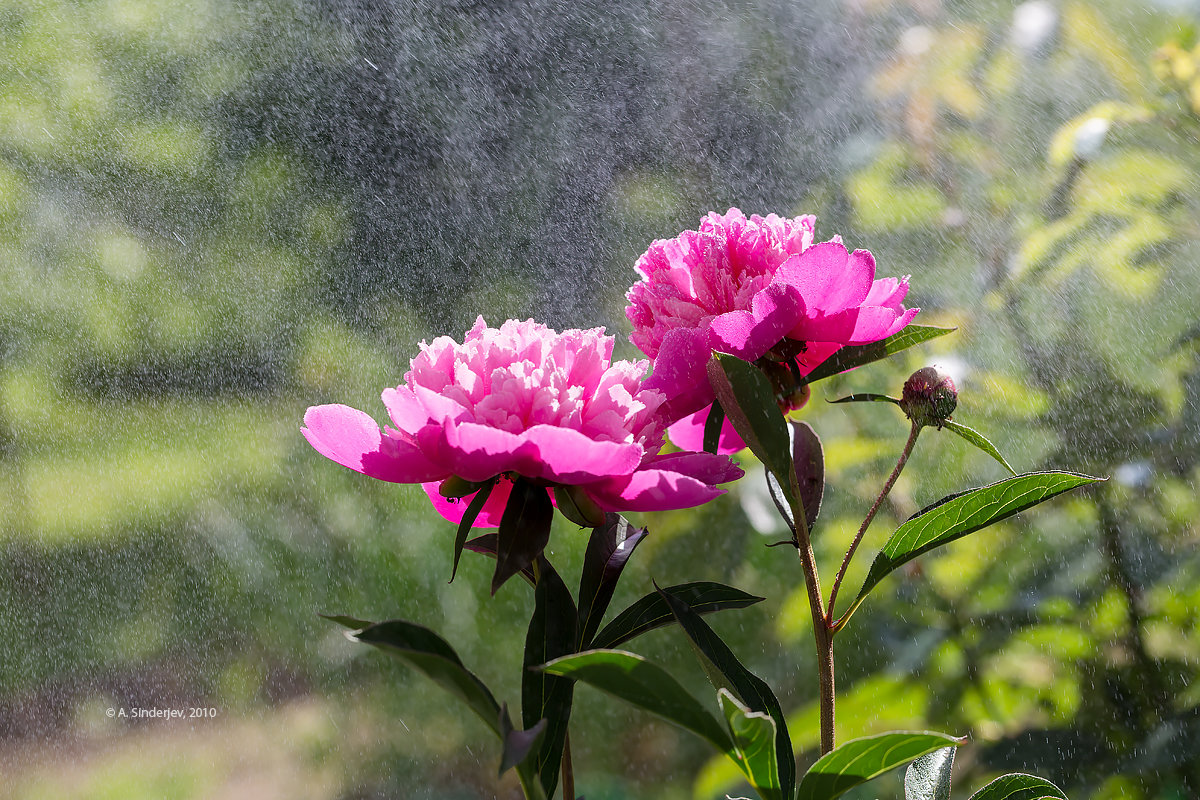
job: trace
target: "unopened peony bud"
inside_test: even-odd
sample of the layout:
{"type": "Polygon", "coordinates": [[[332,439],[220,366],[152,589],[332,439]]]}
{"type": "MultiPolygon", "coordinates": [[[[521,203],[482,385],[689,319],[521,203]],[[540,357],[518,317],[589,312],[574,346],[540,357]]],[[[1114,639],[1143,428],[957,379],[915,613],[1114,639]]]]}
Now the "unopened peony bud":
{"type": "Polygon", "coordinates": [[[939,427],[950,418],[957,405],[957,390],[950,375],[937,366],[929,366],[918,370],[911,375],[904,385],[900,407],[913,422],[923,426],[932,425],[939,427]]]}

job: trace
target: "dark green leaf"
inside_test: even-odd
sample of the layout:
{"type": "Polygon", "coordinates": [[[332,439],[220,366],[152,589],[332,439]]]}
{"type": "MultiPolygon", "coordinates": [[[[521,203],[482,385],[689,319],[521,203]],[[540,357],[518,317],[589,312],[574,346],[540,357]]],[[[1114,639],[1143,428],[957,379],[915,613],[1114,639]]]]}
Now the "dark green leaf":
{"type": "Polygon", "coordinates": [[[967,491],[935,503],[900,526],[892,535],[874,561],[862,588],[852,605],[840,621],[842,625],[864,600],[869,591],[893,570],[924,553],[1009,517],[1067,491],[1100,480],[1088,476],[1066,472],[1040,472],[1020,475],[983,487],[967,491]]]}
{"type": "Polygon", "coordinates": [[[467,670],[453,649],[445,640],[429,629],[403,620],[392,620],[366,627],[350,638],[372,645],[412,666],[461,700],[484,721],[493,732],[502,737],[499,722],[501,709],[491,692],[474,674],[467,670]]]}
{"type": "Polygon", "coordinates": [[[498,479],[494,478],[483,484],[473,496],[464,513],[457,530],[454,544],[451,583],[456,574],[462,551],[475,521],[491,494],[498,479]]]}
{"type": "Polygon", "coordinates": [[[567,519],[583,528],[593,528],[603,524],[605,513],[587,493],[579,486],[564,486],[560,485],[553,488],[555,503],[559,512],[567,519]]]}
{"type": "Polygon", "coordinates": [[[623,651],[595,649],[554,660],[543,667],[546,672],[581,681],[645,710],[660,716],[710,741],[723,752],[728,752],[732,746],[728,735],[722,725],[668,673],[640,656],[623,651]]]}
{"type": "Polygon", "coordinates": [[[685,601],[674,595],[664,593],[663,595],[681,627],[692,643],[702,665],[716,689],[728,688],[736,697],[753,711],[766,713],[774,720],[776,727],[775,747],[780,786],[785,797],[790,797],[794,789],[796,776],[794,755],[783,712],[777,699],[767,684],[741,664],[726,644],[685,601]]]}
{"type": "Polygon", "coordinates": [[[715,582],[694,582],[665,588],[641,598],[622,612],[594,637],[591,646],[597,648],[613,648],[651,630],[663,627],[674,622],[675,618],[662,593],[680,597],[697,613],[704,614],[724,609],[743,608],[759,602],[765,598],[752,595],[735,588],[715,582]]]}
{"type": "Polygon", "coordinates": [[[905,800],[950,800],[952,769],[956,747],[946,747],[932,752],[918,758],[911,763],[906,771],[904,780],[905,800]]]}
{"type": "Polygon", "coordinates": [[[1040,800],[1044,798],[1054,798],[1058,800],[1067,800],[1066,794],[1054,784],[1042,778],[1027,774],[1013,773],[996,779],[971,796],[970,800],[1040,800]]]}
{"type": "Polygon", "coordinates": [[[506,704],[501,711],[500,719],[503,747],[502,758],[499,771],[501,775],[511,768],[523,762],[539,742],[546,728],[547,720],[543,718],[530,728],[526,730],[518,730],[513,728],[506,704]]]}
{"type": "Polygon", "coordinates": [[[708,365],[709,380],[728,419],[745,443],[767,468],[774,472],[781,483],[790,482],[791,464],[788,430],[769,381],[759,368],[732,355],[715,352],[708,365]]]}
{"type": "Polygon", "coordinates": [[[621,516],[610,512],[604,524],[592,530],[582,568],[579,592],[579,650],[588,647],[606,612],[622,570],[633,551],[646,535],[645,528],[635,528],[621,516]]]}
{"type": "Polygon", "coordinates": [[[718,700],[733,741],[732,751],[727,754],[736,763],[750,783],[764,800],[786,800],[781,788],[775,751],[776,727],[774,720],[766,713],[751,711],[726,689],[719,689],[718,700]]]}
{"type": "Polygon", "coordinates": [[[829,358],[806,375],[806,382],[810,384],[844,371],[883,359],[903,350],[949,333],[957,329],[915,325],[910,324],[898,333],[881,341],[863,345],[842,347],[829,358]]]}
{"type": "MultiPolygon", "coordinates": [[[[792,450],[792,458],[799,490],[809,530],[811,530],[819,516],[824,486],[824,460],[822,444],[817,434],[808,423],[788,420],[788,426],[792,450]]],[[[765,473],[769,493],[777,509],[790,529],[795,533],[794,517],[788,500],[777,479],[768,469],[765,473]]]]}
{"type": "Polygon", "coordinates": [[[577,614],[574,602],[562,579],[544,557],[539,557],[536,572],[538,576],[535,591],[535,608],[527,631],[522,680],[522,721],[527,730],[544,718],[547,724],[544,738],[532,761],[547,796],[553,796],[557,780],[572,705],[573,681],[545,673],[535,668],[555,658],[575,651],[577,614]]]}
{"type": "Polygon", "coordinates": [[[989,440],[977,431],[967,426],[947,420],[941,426],[953,432],[992,457],[1012,474],[1016,474],[1013,469],[989,440]]]}
{"type": "Polygon", "coordinates": [[[939,749],[960,746],[965,740],[938,733],[926,732],[890,732],[846,742],[820,758],[808,771],[799,783],[797,800],[833,800],[853,788],[885,772],[908,763],[921,756],[939,749]]]}
{"type": "Polygon", "coordinates": [[[332,621],[349,629],[357,631],[365,628],[373,624],[372,622],[344,615],[333,615],[317,614],[323,618],[332,621]]]}
{"type": "Polygon", "coordinates": [[[720,436],[725,418],[725,414],[719,401],[714,401],[706,418],[703,434],[703,448],[705,452],[716,454],[718,451],[720,436]]]}
{"type": "MultiPolygon", "coordinates": [[[[485,555],[495,559],[497,555],[498,534],[488,533],[465,542],[464,549],[485,555]]],[[[532,587],[535,583],[535,577],[531,565],[521,570],[521,575],[532,587]]]]}
{"type": "Polygon", "coordinates": [[[834,404],[856,402],[887,402],[898,405],[900,403],[899,399],[885,395],[873,393],[855,393],[829,402],[834,404]]]}
{"type": "Polygon", "coordinates": [[[553,507],[546,489],[521,478],[516,478],[499,527],[497,545],[497,562],[491,585],[491,591],[493,595],[510,577],[531,565],[548,543],[553,516],[553,507]]]}

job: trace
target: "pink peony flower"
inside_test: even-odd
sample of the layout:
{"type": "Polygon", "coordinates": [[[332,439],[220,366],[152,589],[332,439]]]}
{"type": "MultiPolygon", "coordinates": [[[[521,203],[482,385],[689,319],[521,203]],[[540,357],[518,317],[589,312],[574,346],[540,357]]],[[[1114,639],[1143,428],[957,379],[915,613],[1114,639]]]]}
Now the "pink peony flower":
{"type": "MultiPolygon", "coordinates": [[[[871,343],[897,333],[910,322],[920,309],[904,309],[902,302],[908,290],[907,278],[875,278],[875,258],[866,250],[847,251],[839,239],[814,245],[815,217],[746,216],[734,207],[725,214],[709,213],[695,231],[686,231],[673,239],[655,241],[636,264],[642,279],[629,290],[626,313],[634,328],[630,340],[655,362],[653,373],[644,385],[666,395],[663,414],[679,422],[670,429],[671,439],[680,446],[699,446],[706,410],[715,398],[706,376],[706,364],[713,350],[728,352],[748,361],[794,359],[802,375],[808,373],[842,346],[871,343]]],[[[729,427],[721,450],[739,449],[740,441],[729,427]]]]}
{"type": "MultiPolygon", "coordinates": [[[[303,435],[323,455],[348,468],[385,481],[423,484],[436,508],[450,521],[460,522],[469,498],[447,500],[437,491],[440,483],[453,475],[473,483],[513,473],[545,486],[577,486],[604,511],[679,509],[699,505],[724,492],[714,485],[740,478],[743,472],[726,457],[702,453],[659,454],[663,441],[662,394],[641,385],[647,362],[611,361],[613,338],[603,335],[603,329],[555,331],[532,321],[507,321],[498,329],[487,327],[481,316],[460,345],[448,336],[423,344],[401,386],[383,390],[382,399],[394,426],[381,429],[368,414],[344,405],[314,406],[305,413],[303,435]]],[[[502,479],[495,487],[474,525],[497,527],[513,484],[502,479]]]]}

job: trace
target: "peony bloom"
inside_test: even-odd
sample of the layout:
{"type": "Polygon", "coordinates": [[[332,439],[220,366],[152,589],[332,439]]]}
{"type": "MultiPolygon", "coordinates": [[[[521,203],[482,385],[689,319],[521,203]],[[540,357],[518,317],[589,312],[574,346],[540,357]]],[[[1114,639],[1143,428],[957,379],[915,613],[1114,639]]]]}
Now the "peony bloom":
{"type": "MultiPolygon", "coordinates": [[[[368,414],[344,405],[311,406],[305,415],[302,433],[321,454],[348,468],[385,481],[423,484],[435,506],[449,521],[460,522],[469,498],[445,499],[437,490],[442,481],[454,476],[468,482],[483,482],[497,476],[521,476],[543,486],[576,487],[603,511],[678,509],[702,504],[723,492],[714,485],[740,478],[743,472],[726,457],[702,453],[659,454],[663,441],[662,394],[642,387],[647,362],[611,361],[613,339],[598,329],[557,332],[533,321],[507,321],[498,329],[487,327],[481,316],[460,345],[448,336],[423,344],[401,386],[383,390],[382,399],[394,426],[381,429],[368,414]]],[[[501,479],[474,523],[482,527],[498,526],[513,484],[501,479]]]]}
{"type": "MultiPolygon", "coordinates": [[[[631,341],[654,361],[654,371],[645,386],[665,394],[664,415],[679,421],[670,431],[673,442],[682,446],[698,446],[705,416],[715,396],[707,380],[706,364],[713,349],[731,353],[745,360],[794,364],[805,375],[842,346],[871,343],[899,332],[914,318],[919,309],[904,309],[902,302],[908,290],[907,278],[875,278],[875,258],[866,250],[847,251],[839,239],[814,245],[815,217],[746,216],[734,207],[725,214],[709,213],[695,231],[686,231],[673,239],[655,241],[635,265],[643,279],[629,289],[627,315],[633,326],[631,341]]],[[[721,450],[739,449],[740,442],[729,428],[721,450]]]]}

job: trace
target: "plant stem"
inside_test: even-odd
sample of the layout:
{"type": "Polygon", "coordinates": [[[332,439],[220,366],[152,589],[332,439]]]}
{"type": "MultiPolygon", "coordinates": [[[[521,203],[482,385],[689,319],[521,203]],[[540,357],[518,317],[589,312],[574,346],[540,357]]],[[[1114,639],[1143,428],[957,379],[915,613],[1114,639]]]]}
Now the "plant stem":
{"type": "Polygon", "coordinates": [[[913,421],[908,439],[896,465],[867,514],[848,550],[833,584],[825,622],[827,627],[833,626],[834,631],[833,618],[837,594],[851,560],[865,533],[878,510],[894,485],[909,458],[922,427],[919,423],[913,421]]]}
{"type": "Polygon", "coordinates": [[[562,762],[561,774],[562,784],[562,794],[563,800],[575,800],[575,793],[569,732],[565,735],[562,762]]]}
{"type": "Polygon", "coordinates": [[[793,517],[794,544],[801,561],[812,619],[818,666],[820,702],[820,734],[822,755],[831,751],[835,742],[834,730],[835,712],[835,680],[832,635],[823,604],[815,556],[812,547],[805,512],[793,472],[791,491],[786,492],[793,517]]]}

